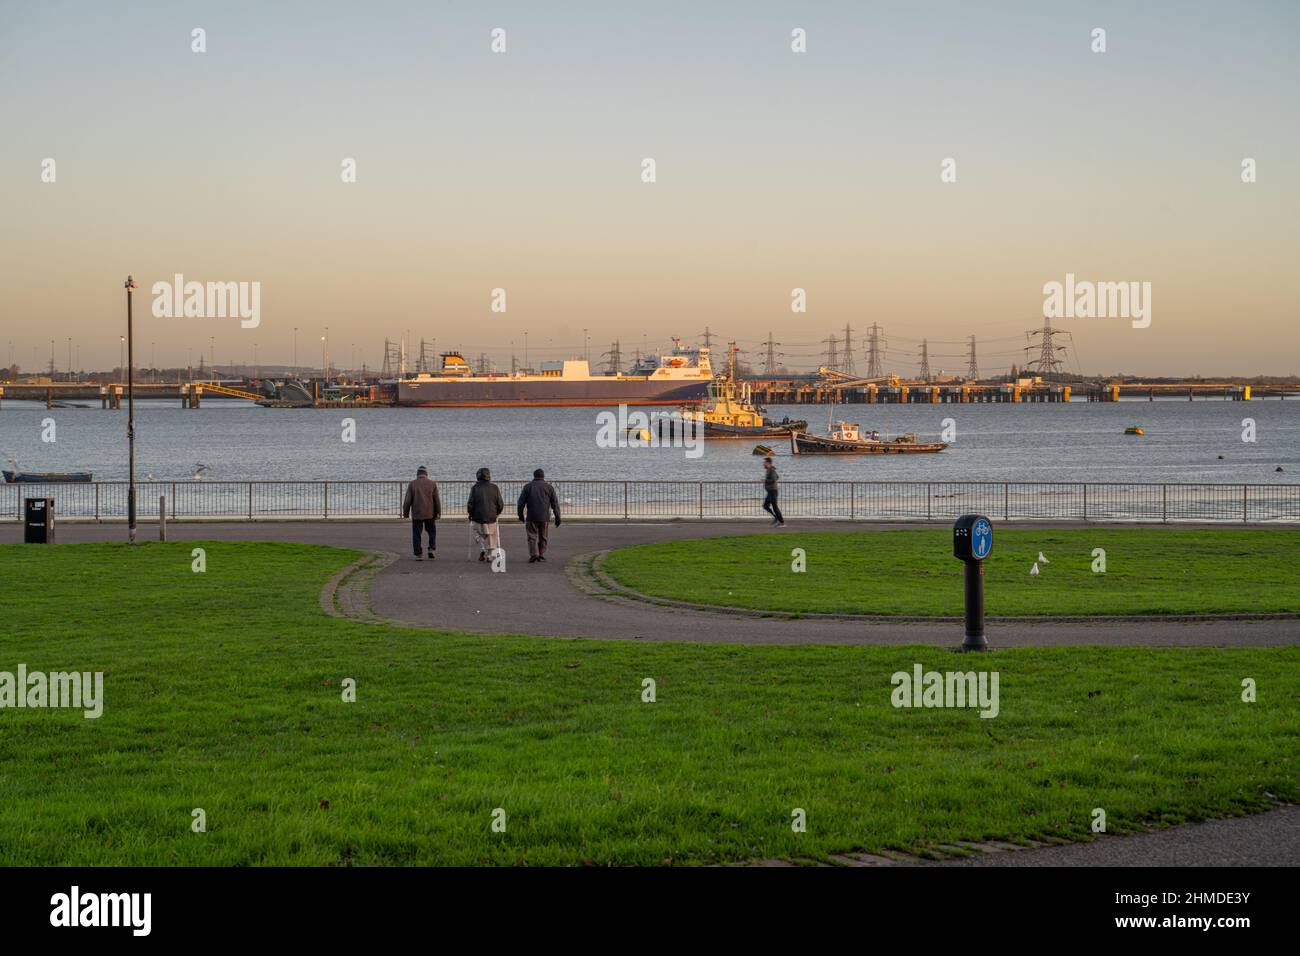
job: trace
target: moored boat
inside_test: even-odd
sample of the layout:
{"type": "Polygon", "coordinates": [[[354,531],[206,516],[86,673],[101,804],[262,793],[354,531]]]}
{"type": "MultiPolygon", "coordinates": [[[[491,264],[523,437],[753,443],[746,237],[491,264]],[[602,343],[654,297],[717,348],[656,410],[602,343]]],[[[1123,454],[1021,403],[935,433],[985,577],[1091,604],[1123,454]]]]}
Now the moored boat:
{"type": "Polygon", "coordinates": [[[914,433],[892,437],[882,437],[875,431],[863,434],[859,425],[839,421],[828,436],[811,435],[805,432],[791,433],[791,454],[845,454],[868,455],[935,453],[948,448],[947,443],[918,441],[914,433]]]}
{"type": "Polygon", "coordinates": [[[3,476],[6,483],[17,483],[22,482],[33,483],[92,482],[92,473],[88,472],[60,473],[40,473],[3,470],[3,476]]]}

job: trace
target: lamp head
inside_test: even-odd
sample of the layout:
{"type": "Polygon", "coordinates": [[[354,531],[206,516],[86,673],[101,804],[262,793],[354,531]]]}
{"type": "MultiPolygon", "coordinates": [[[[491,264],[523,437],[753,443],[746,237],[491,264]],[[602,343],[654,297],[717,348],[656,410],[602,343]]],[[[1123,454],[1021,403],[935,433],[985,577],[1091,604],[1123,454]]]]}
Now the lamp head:
{"type": "Polygon", "coordinates": [[[136,288],[136,284],[134,278],[129,275],[125,281],[124,286],[128,291],[132,291],[136,288]]]}

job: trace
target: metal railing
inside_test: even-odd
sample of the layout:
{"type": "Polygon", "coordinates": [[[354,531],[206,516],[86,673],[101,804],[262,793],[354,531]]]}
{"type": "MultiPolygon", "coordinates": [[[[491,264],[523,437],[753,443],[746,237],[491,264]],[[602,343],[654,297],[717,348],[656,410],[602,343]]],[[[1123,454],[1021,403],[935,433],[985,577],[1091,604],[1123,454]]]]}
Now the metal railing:
{"type": "MultiPolygon", "coordinates": [[[[973,511],[1006,521],[1034,519],[1043,520],[1175,522],[1300,522],[1300,484],[1201,484],[1163,483],[884,481],[782,481],[779,504],[787,518],[946,521],[973,511]]],[[[158,496],[165,496],[169,520],[247,521],[399,518],[406,480],[382,481],[186,481],[137,483],[137,508],[142,521],[157,520],[158,496]]],[[[554,480],[565,517],[620,519],[763,519],[761,482],[742,481],[554,480]]],[[[0,485],[0,521],[20,521],[24,497],[54,497],[57,517],[64,520],[121,521],[126,519],[127,482],[17,483],[0,485]]],[[[464,512],[471,481],[439,481],[444,514],[452,518],[464,512]]],[[[497,481],[510,514],[524,480],[497,481]]]]}

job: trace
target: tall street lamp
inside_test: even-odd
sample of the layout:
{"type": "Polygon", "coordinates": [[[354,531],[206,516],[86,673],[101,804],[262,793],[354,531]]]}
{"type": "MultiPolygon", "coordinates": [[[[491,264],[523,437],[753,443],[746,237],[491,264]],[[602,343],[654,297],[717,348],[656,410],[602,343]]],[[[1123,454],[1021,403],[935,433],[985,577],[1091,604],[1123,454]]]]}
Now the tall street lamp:
{"type": "Polygon", "coordinates": [[[134,544],[136,539],[136,491],[135,484],[134,409],[133,356],[133,316],[132,312],[133,294],[136,284],[132,276],[128,276],[124,285],[127,296],[127,359],[128,413],[129,478],[127,506],[128,510],[128,543],[134,544]]]}

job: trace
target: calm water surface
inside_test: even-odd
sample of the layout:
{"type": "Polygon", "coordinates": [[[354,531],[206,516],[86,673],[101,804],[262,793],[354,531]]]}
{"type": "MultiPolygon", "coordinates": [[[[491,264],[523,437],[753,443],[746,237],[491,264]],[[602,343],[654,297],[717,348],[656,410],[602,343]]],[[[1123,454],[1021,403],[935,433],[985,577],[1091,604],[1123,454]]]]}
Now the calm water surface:
{"type": "MultiPolygon", "coordinates": [[[[274,409],[212,400],[199,410],[184,410],[171,402],[148,401],[137,404],[137,476],[163,480],[190,479],[196,462],[206,463],[208,480],[408,478],[423,463],[435,478],[471,478],[478,467],[488,465],[499,478],[528,477],[539,466],[552,478],[753,480],[761,468],[750,441],[708,441],[701,457],[688,458],[681,448],[598,448],[598,409],[274,409]],[[341,441],[346,417],[356,420],[356,443],[341,441]]],[[[790,457],[788,443],[773,442],[784,479],[1098,481],[1300,483],[1300,401],[1181,401],[1020,405],[857,405],[838,408],[836,416],[888,434],[913,431],[921,437],[938,437],[946,417],[954,420],[957,437],[950,449],[937,455],[873,457],[790,457]],[[1257,442],[1242,441],[1244,418],[1256,421],[1257,442]],[[1123,434],[1129,424],[1143,425],[1145,438],[1123,434]]],[[[91,408],[46,409],[39,404],[5,401],[0,411],[0,458],[15,457],[24,469],[35,471],[90,470],[100,480],[126,478],[125,413],[91,408]],[[42,421],[55,420],[56,441],[42,442],[42,421]]],[[[811,431],[825,432],[826,406],[771,406],[769,414],[809,419],[811,431]]]]}

